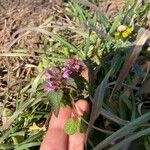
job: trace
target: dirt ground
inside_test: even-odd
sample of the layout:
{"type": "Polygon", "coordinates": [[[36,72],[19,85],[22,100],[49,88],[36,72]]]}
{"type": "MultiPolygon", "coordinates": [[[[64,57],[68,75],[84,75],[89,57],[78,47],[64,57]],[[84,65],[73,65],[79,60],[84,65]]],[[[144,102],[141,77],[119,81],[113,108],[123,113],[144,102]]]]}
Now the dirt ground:
{"type": "MultiPolygon", "coordinates": [[[[51,0],[4,0],[0,0],[0,50],[2,51],[6,51],[8,46],[11,42],[13,33],[20,29],[24,27],[34,26],[38,26],[42,24],[44,20],[54,13],[53,4],[52,6],[51,0]]],[[[125,0],[107,0],[100,4],[105,12],[107,12],[108,17],[113,16],[114,13],[118,10],[122,9],[123,6],[125,2],[125,0]]],[[[24,40],[19,41],[18,45],[14,48],[21,48],[32,49],[30,48],[38,49],[40,46],[41,37],[36,35],[30,35],[30,37],[26,38],[24,42],[24,40]]]]}
{"type": "MultiPolygon", "coordinates": [[[[0,50],[5,51],[10,43],[12,34],[19,29],[29,26],[38,26],[43,23],[44,20],[49,17],[52,12],[51,11],[51,4],[49,1],[49,0],[16,0],[1,0],[0,5],[0,50]]],[[[39,45],[34,43],[40,43],[40,37],[38,36],[30,36],[30,38],[26,39],[26,43],[25,41],[21,41],[17,47],[22,48],[28,48],[29,42],[30,40],[30,45],[33,45],[33,47],[39,48],[35,46],[35,45],[39,45]]]]}
{"type": "MultiPolygon", "coordinates": [[[[38,26],[42,24],[46,18],[47,18],[52,15],[56,12],[55,6],[52,2],[52,0],[0,0],[0,53],[3,52],[10,51],[13,49],[18,49],[20,48],[29,50],[34,49],[41,49],[43,45],[42,44],[41,42],[42,36],[41,34],[32,34],[25,36],[20,40],[10,49],[8,49],[9,46],[13,39],[12,38],[13,33],[22,28],[27,27],[34,26],[38,26]]],[[[13,109],[15,104],[15,100],[18,94],[19,86],[20,84],[24,84],[28,82],[32,77],[36,75],[36,71],[32,68],[29,68],[25,66],[28,64],[32,64],[37,65],[39,61],[35,58],[31,57],[22,58],[24,57],[8,57],[0,57],[0,106],[4,100],[5,99],[7,99],[6,103],[6,107],[12,109],[13,109]],[[8,98],[6,95],[7,92],[8,98]]],[[[104,9],[102,10],[107,13],[108,17],[111,17],[115,12],[123,7],[125,0],[108,0],[110,1],[106,1],[101,5],[104,9]]]]}
{"type": "MultiPolygon", "coordinates": [[[[9,46],[13,39],[12,38],[13,33],[22,28],[30,26],[38,26],[43,23],[44,20],[49,17],[52,13],[52,3],[48,0],[0,0],[0,52],[5,52],[9,50],[20,48],[29,49],[37,49],[41,48],[41,35],[30,34],[30,35],[23,38],[19,41],[10,49],[8,49],[9,46]]],[[[15,102],[15,100],[18,94],[19,86],[20,84],[24,84],[32,78],[35,74],[35,73],[34,69],[28,68],[27,69],[26,64],[32,64],[36,65],[38,62],[38,60],[34,58],[30,57],[22,58],[24,57],[8,57],[0,57],[0,103],[2,103],[6,98],[6,107],[10,108],[14,108],[15,102]],[[7,92],[8,98],[6,95],[7,92]]]]}

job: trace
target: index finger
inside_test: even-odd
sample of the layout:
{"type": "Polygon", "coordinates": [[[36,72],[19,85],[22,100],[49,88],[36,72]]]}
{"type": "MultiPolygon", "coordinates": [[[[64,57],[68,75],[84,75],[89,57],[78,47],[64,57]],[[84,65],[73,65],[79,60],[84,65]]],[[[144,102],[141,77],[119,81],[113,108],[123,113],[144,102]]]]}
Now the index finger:
{"type": "MultiPolygon", "coordinates": [[[[84,150],[84,143],[85,137],[85,133],[76,133],[74,134],[69,136],[69,143],[68,150],[84,150]]],[[[77,110],[78,116],[79,117],[83,116],[84,113],[88,113],[89,111],[89,105],[87,101],[83,100],[78,100],[80,101],[77,101],[75,105],[77,110]]],[[[74,115],[72,112],[72,117],[74,117],[74,115]]]]}

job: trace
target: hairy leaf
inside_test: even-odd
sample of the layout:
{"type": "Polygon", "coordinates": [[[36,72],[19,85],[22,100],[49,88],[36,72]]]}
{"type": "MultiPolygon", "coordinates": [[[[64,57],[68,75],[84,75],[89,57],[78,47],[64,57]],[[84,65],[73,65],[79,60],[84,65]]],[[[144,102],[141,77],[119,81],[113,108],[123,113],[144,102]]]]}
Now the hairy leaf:
{"type": "Polygon", "coordinates": [[[57,92],[54,92],[48,93],[48,99],[50,100],[51,106],[53,108],[51,108],[55,115],[56,116],[58,116],[60,105],[63,95],[63,92],[61,91],[57,92]]]}
{"type": "Polygon", "coordinates": [[[78,125],[79,127],[79,120],[77,119],[70,118],[72,119],[68,119],[65,123],[64,128],[65,133],[69,135],[72,135],[76,133],[77,131],[78,133],[78,127],[79,129],[78,125]]]}

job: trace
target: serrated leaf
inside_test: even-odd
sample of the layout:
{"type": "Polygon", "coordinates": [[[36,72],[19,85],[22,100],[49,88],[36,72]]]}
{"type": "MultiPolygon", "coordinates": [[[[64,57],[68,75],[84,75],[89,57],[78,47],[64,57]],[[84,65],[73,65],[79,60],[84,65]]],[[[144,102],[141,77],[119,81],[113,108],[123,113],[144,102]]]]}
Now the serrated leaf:
{"type": "Polygon", "coordinates": [[[61,91],[57,92],[52,92],[48,94],[48,99],[49,99],[51,104],[51,108],[54,113],[54,114],[57,118],[59,112],[60,104],[63,97],[63,92],[61,91]]]}
{"type": "Polygon", "coordinates": [[[79,122],[79,120],[71,118],[67,120],[64,126],[64,130],[66,134],[71,135],[76,134],[74,133],[78,132],[79,122]]]}

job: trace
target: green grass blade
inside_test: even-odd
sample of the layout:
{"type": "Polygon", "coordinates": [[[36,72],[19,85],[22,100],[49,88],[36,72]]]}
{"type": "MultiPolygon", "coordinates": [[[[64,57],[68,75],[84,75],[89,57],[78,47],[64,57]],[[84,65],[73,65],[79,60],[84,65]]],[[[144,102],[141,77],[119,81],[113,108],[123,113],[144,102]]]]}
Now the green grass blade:
{"type": "Polygon", "coordinates": [[[0,146],[4,141],[4,140],[8,138],[12,132],[12,131],[13,129],[14,133],[19,127],[19,125],[18,125],[12,128],[12,130],[11,130],[6,131],[2,136],[1,138],[0,136],[0,146]]]}
{"type": "Polygon", "coordinates": [[[83,12],[83,9],[80,7],[82,6],[80,6],[76,3],[74,3],[74,4],[76,11],[80,14],[78,15],[81,23],[85,22],[86,20],[86,18],[83,12]]]}
{"type": "Polygon", "coordinates": [[[93,98],[93,103],[91,112],[90,119],[88,127],[86,137],[87,135],[86,139],[87,141],[88,135],[89,133],[92,128],[93,125],[95,121],[99,115],[101,111],[102,106],[105,93],[105,92],[107,85],[108,80],[112,72],[112,70],[110,70],[105,77],[101,83],[97,88],[95,92],[94,99],[93,98]]]}
{"type": "Polygon", "coordinates": [[[28,143],[17,147],[13,150],[26,150],[31,147],[38,146],[42,143],[40,142],[31,142],[33,143],[28,143]]]}
{"type": "Polygon", "coordinates": [[[102,11],[101,11],[99,7],[98,7],[94,4],[87,0],[74,0],[74,1],[83,5],[89,7],[94,11],[98,13],[97,14],[99,18],[100,23],[104,25],[103,26],[107,28],[110,24],[110,23],[107,17],[106,18],[106,14],[105,16],[102,11]]]}
{"type": "Polygon", "coordinates": [[[145,114],[142,116],[131,122],[114,133],[110,136],[108,137],[97,145],[93,150],[100,150],[109,145],[110,143],[111,142],[116,140],[124,136],[125,135],[126,135],[132,131],[136,129],[142,124],[143,124],[149,120],[150,118],[150,111],[149,113],[145,114]]]}
{"type": "Polygon", "coordinates": [[[23,103],[18,109],[18,111],[17,109],[14,113],[5,124],[1,127],[0,126],[0,131],[3,131],[9,128],[13,122],[23,110],[29,106],[35,99],[31,99],[28,101],[23,103]]]}
{"type": "Polygon", "coordinates": [[[0,150],[12,150],[14,146],[15,145],[9,144],[10,145],[6,144],[0,144],[0,150]]]}
{"type": "Polygon", "coordinates": [[[126,120],[124,120],[122,119],[117,116],[111,112],[107,110],[106,112],[106,110],[102,108],[101,113],[101,115],[105,117],[110,120],[111,120],[120,125],[126,125],[126,124],[130,122],[126,120]]]}
{"type": "Polygon", "coordinates": [[[34,93],[36,93],[37,88],[44,73],[44,71],[40,73],[35,79],[32,84],[32,86],[30,90],[30,97],[32,97],[34,93]]]}
{"type": "Polygon", "coordinates": [[[116,16],[116,17],[110,29],[109,33],[112,34],[114,33],[119,25],[121,25],[121,20],[119,16],[116,16]]]}
{"type": "Polygon", "coordinates": [[[116,144],[111,148],[108,150],[118,150],[124,146],[125,145],[143,136],[150,135],[150,128],[143,130],[134,134],[133,134],[127,138],[126,138],[117,144],[116,144]]]}
{"type": "Polygon", "coordinates": [[[38,132],[38,133],[29,137],[20,144],[21,145],[23,145],[33,141],[40,138],[43,134],[42,132],[38,132]]]}
{"type": "Polygon", "coordinates": [[[21,31],[16,31],[18,32],[31,31],[41,33],[45,35],[53,37],[54,39],[60,42],[65,45],[70,49],[74,51],[72,52],[75,52],[81,59],[85,59],[84,53],[76,48],[75,46],[68,42],[67,41],[66,39],[61,37],[58,35],[48,31],[42,28],[38,27],[28,27],[23,29],[19,30],[21,31]]]}
{"type": "Polygon", "coordinates": [[[143,46],[147,40],[148,38],[149,40],[150,35],[150,31],[146,30],[143,34],[135,43],[130,55],[129,55],[124,64],[121,70],[116,83],[110,96],[109,101],[112,101],[113,93],[114,95],[115,91],[120,89],[122,84],[127,76],[130,70],[130,69],[135,62],[138,56],[141,51],[143,46]]]}

